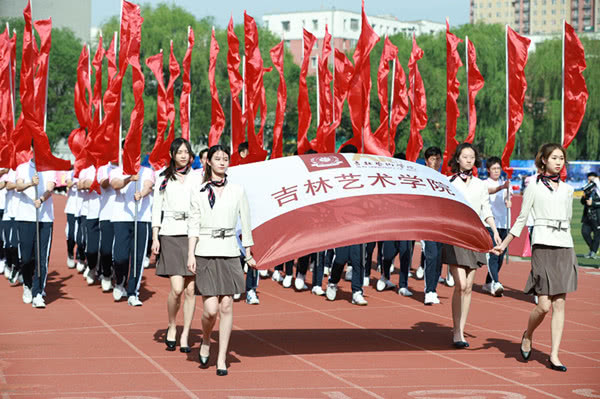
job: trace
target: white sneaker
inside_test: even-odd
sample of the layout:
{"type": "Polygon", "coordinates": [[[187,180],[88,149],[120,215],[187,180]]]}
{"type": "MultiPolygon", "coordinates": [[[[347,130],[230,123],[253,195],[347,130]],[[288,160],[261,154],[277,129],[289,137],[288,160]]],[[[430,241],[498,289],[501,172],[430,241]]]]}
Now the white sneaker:
{"type": "Polygon", "coordinates": [[[328,300],[333,301],[335,300],[337,293],[337,288],[338,290],[337,284],[329,283],[326,290],[326,296],[328,300]]]}
{"type": "Polygon", "coordinates": [[[363,280],[363,287],[366,287],[370,285],[370,278],[368,277],[364,277],[363,280]]]}
{"type": "Polygon", "coordinates": [[[6,263],[4,259],[0,259],[0,274],[3,274],[5,269],[6,263]]]}
{"type": "Polygon", "coordinates": [[[448,275],[445,282],[448,287],[453,287],[455,284],[454,280],[451,274],[448,274],[448,275]]]}
{"type": "Polygon", "coordinates": [[[103,292],[107,292],[111,290],[112,289],[112,285],[111,278],[102,276],[101,279],[101,287],[103,292]]]}
{"type": "Polygon", "coordinates": [[[85,264],[83,262],[77,261],[76,270],[80,273],[82,273],[83,272],[85,268],[85,264]]]}
{"type": "Polygon", "coordinates": [[[376,285],[376,290],[380,292],[385,290],[388,289],[394,289],[395,285],[388,279],[383,276],[381,276],[376,285]]]}
{"type": "Polygon", "coordinates": [[[348,266],[350,267],[347,267],[344,279],[347,281],[351,281],[352,279],[352,267],[348,266]]]}
{"type": "Polygon", "coordinates": [[[88,285],[93,285],[95,281],[96,275],[96,271],[94,270],[89,270],[87,275],[86,277],[86,281],[88,285]]]}
{"type": "Polygon", "coordinates": [[[146,256],[145,256],[143,260],[143,267],[144,269],[149,267],[150,265],[150,258],[146,256]]]}
{"type": "Polygon", "coordinates": [[[33,309],[34,308],[45,308],[46,306],[45,302],[42,295],[41,294],[37,294],[35,298],[31,301],[33,309]]]}
{"type": "Polygon", "coordinates": [[[6,266],[4,270],[4,274],[5,278],[9,279],[12,273],[12,267],[8,266],[6,266]]]}
{"type": "Polygon", "coordinates": [[[266,270],[259,270],[258,273],[261,278],[267,278],[268,276],[268,270],[264,269],[266,270]]]}
{"type": "Polygon", "coordinates": [[[311,293],[318,296],[322,296],[325,295],[325,291],[323,290],[321,286],[313,286],[311,293]]]}
{"type": "Polygon", "coordinates": [[[32,298],[33,300],[31,289],[25,285],[23,285],[23,292],[22,299],[25,304],[29,304],[32,303],[32,298]]]}
{"type": "Polygon", "coordinates": [[[260,304],[259,298],[254,290],[248,290],[246,294],[246,303],[250,305],[256,305],[260,304]]]}
{"type": "Polygon", "coordinates": [[[364,298],[361,292],[357,291],[358,292],[354,292],[352,296],[352,304],[355,304],[360,306],[364,306],[368,305],[368,303],[364,298]]]}
{"type": "MultiPolygon", "coordinates": [[[[409,268],[408,274],[408,278],[414,277],[413,276],[413,274],[411,270],[409,268]]],[[[392,274],[390,271],[390,275],[392,274]]]]}
{"type": "Polygon", "coordinates": [[[141,306],[142,306],[142,303],[137,296],[133,296],[133,295],[128,297],[128,305],[136,307],[141,306]]]}
{"type": "Polygon", "coordinates": [[[125,292],[124,288],[122,284],[118,284],[114,286],[113,291],[113,297],[115,302],[120,300],[125,294],[125,292]]]}
{"type": "Polygon", "coordinates": [[[440,304],[440,301],[436,292],[430,292],[425,294],[424,304],[427,305],[440,304]]]}
{"type": "Polygon", "coordinates": [[[482,291],[488,293],[492,294],[492,288],[494,283],[492,280],[492,282],[484,284],[482,287],[482,291]]]}
{"type": "Polygon", "coordinates": [[[296,290],[300,291],[309,289],[305,283],[305,276],[301,274],[298,273],[296,277],[294,282],[296,290]]]}
{"type": "Polygon", "coordinates": [[[19,272],[14,270],[14,268],[13,267],[9,281],[11,285],[14,285],[21,281],[22,284],[22,274],[19,272]]]}
{"type": "Polygon", "coordinates": [[[241,294],[234,294],[233,297],[234,301],[236,301],[240,300],[241,296],[241,294]]]}
{"type": "Polygon", "coordinates": [[[286,275],[284,279],[282,284],[284,288],[288,288],[291,287],[292,283],[292,275],[286,275]]]}
{"type": "Polygon", "coordinates": [[[67,266],[70,270],[71,269],[75,268],[76,264],[74,259],[68,258],[67,259],[67,266]]]}
{"type": "Polygon", "coordinates": [[[329,276],[330,274],[330,267],[324,267],[324,276],[329,276]]]}
{"type": "MultiPolygon", "coordinates": [[[[395,269],[393,264],[391,264],[389,269],[390,275],[394,273],[395,269]]],[[[411,275],[411,273],[409,269],[409,278],[411,275]]]]}
{"type": "Polygon", "coordinates": [[[407,288],[403,287],[398,290],[398,294],[403,296],[408,297],[413,296],[413,293],[407,288]]]}
{"type": "Polygon", "coordinates": [[[84,271],[83,274],[83,278],[87,280],[88,275],[90,271],[90,268],[86,266],[84,271]]]}
{"type": "Polygon", "coordinates": [[[424,268],[420,266],[419,266],[416,271],[415,276],[416,274],[416,279],[421,280],[424,278],[424,268]]]}
{"type": "Polygon", "coordinates": [[[282,278],[281,274],[279,270],[275,270],[270,278],[274,281],[278,283],[282,282],[283,280],[283,276],[282,278]]]}
{"type": "Polygon", "coordinates": [[[492,286],[492,289],[491,294],[496,297],[500,297],[503,295],[504,289],[503,285],[499,282],[494,282],[492,286]]]}

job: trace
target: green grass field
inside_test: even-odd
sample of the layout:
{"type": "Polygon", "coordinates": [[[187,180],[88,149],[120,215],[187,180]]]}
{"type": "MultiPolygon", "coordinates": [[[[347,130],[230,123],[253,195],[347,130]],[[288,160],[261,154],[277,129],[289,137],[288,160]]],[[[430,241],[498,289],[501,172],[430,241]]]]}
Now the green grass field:
{"type": "Polygon", "coordinates": [[[571,226],[571,230],[575,246],[575,251],[577,255],[579,265],[582,266],[600,268],[600,259],[587,259],[582,257],[590,251],[581,234],[581,219],[583,211],[583,206],[578,198],[573,201],[573,214],[571,226]]]}

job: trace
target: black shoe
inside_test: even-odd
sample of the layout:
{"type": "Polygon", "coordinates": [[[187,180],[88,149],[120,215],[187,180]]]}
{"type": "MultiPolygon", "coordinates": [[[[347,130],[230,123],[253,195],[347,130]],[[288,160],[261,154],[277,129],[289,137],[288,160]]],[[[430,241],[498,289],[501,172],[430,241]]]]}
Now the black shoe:
{"type": "Polygon", "coordinates": [[[180,348],[180,352],[183,353],[189,353],[191,352],[191,348],[188,346],[181,346],[180,348]]]}
{"type": "Polygon", "coordinates": [[[206,357],[204,357],[201,355],[201,351],[203,340],[202,340],[200,345],[199,352],[199,361],[202,367],[204,367],[208,366],[210,355],[206,357]]]}
{"type": "Polygon", "coordinates": [[[522,348],[523,341],[525,338],[525,334],[527,333],[527,329],[523,334],[522,340],[521,342],[520,351],[523,358],[527,362],[531,355],[531,348],[530,351],[524,351],[522,348]]]}
{"type": "Polygon", "coordinates": [[[216,371],[216,375],[219,376],[227,376],[228,374],[228,370],[226,369],[217,369],[216,371]]]}
{"type": "Polygon", "coordinates": [[[458,349],[462,349],[470,347],[469,346],[468,342],[464,341],[455,341],[457,342],[453,342],[453,346],[458,349]]]}
{"type": "Polygon", "coordinates": [[[548,360],[550,364],[550,368],[555,371],[566,372],[568,368],[563,365],[557,365],[553,364],[551,360],[549,358],[548,360]]]}
{"type": "Polygon", "coordinates": [[[167,336],[169,328],[167,328],[167,331],[165,337],[166,350],[169,351],[175,351],[176,349],[176,341],[171,341],[167,339],[167,336]]]}

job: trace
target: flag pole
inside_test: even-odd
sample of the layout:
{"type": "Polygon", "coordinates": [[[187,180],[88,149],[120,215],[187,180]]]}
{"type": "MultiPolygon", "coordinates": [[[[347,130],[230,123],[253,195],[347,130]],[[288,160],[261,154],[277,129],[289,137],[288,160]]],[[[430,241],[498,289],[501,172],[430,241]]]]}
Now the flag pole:
{"type": "Polygon", "coordinates": [[[333,8],[332,12],[331,35],[331,45],[332,49],[331,53],[332,61],[332,89],[331,87],[332,93],[332,124],[335,123],[335,48],[334,25],[334,21],[335,11],[333,8]]]}
{"type": "MultiPolygon", "coordinates": [[[[122,143],[122,104],[123,100],[122,89],[122,85],[120,90],[119,113],[119,141],[118,139],[119,151],[118,158],[119,166],[121,167],[123,166],[122,159],[122,150],[123,152],[122,143]]],[[[119,37],[118,35],[119,41],[122,37],[122,27],[123,5],[123,0],[120,1],[119,37]]],[[[115,53],[115,57],[117,57],[118,61],[117,65],[119,65],[121,61],[118,57],[117,50],[117,40],[114,41],[115,53]]],[[[117,37],[115,31],[115,39],[117,37]]],[[[118,72],[121,73],[121,71],[118,72]]]]}
{"type": "Polygon", "coordinates": [[[320,87],[319,76],[319,58],[317,55],[316,72],[316,98],[317,122],[317,126],[319,126],[320,122],[320,95],[319,91],[320,87]]]}
{"type": "MultiPolygon", "coordinates": [[[[15,127],[15,116],[16,112],[15,107],[15,100],[14,96],[15,94],[14,90],[14,86],[12,70],[12,51],[8,54],[9,60],[8,66],[9,68],[9,85],[10,95],[11,107],[13,123],[13,130],[15,127]]],[[[8,32],[9,30],[9,24],[10,23],[6,22],[6,28],[8,32]]]]}
{"type": "Polygon", "coordinates": [[[391,148],[391,134],[392,132],[390,130],[392,122],[392,112],[394,95],[395,85],[395,83],[396,61],[397,57],[393,59],[392,64],[392,77],[391,90],[388,113],[388,150],[392,149],[391,148]]]}
{"type": "MultiPolygon", "coordinates": [[[[188,111],[187,109],[188,115],[188,135],[190,143],[191,143],[191,95],[191,59],[190,61],[190,68],[189,72],[190,86],[190,92],[188,98],[188,111]]],[[[191,25],[188,25],[187,34],[187,38],[188,42],[187,46],[188,50],[190,46],[189,40],[189,36],[191,28],[191,25]]]]}
{"type": "Polygon", "coordinates": [[[467,110],[466,114],[467,118],[467,136],[469,135],[470,129],[470,119],[469,110],[470,106],[469,85],[469,50],[468,43],[469,45],[469,40],[468,36],[465,36],[465,66],[466,78],[467,100],[467,110]]]}
{"type": "Polygon", "coordinates": [[[565,120],[564,116],[565,94],[565,21],[563,18],[562,25],[562,67],[561,71],[562,76],[561,83],[561,138],[560,142],[561,146],[564,146],[564,142],[565,120]]]}
{"type": "MultiPolygon", "coordinates": [[[[506,112],[506,140],[508,143],[509,127],[509,80],[508,47],[508,23],[505,26],[505,74],[506,112]]],[[[507,227],[510,228],[511,220],[510,208],[507,207],[507,227]]],[[[507,245],[506,252],[506,263],[509,264],[509,257],[510,259],[509,250],[509,245],[507,245]]],[[[508,196],[510,196],[510,185],[507,189],[508,196]]],[[[510,181],[509,177],[506,178],[510,181]]]]}
{"type": "MultiPolygon", "coordinates": [[[[101,94],[100,98],[101,97],[99,105],[99,111],[98,109],[99,115],[99,122],[102,122],[103,117],[102,116],[102,91],[100,87],[101,94]]],[[[100,31],[100,38],[103,38],[102,31],[100,31]]]]}

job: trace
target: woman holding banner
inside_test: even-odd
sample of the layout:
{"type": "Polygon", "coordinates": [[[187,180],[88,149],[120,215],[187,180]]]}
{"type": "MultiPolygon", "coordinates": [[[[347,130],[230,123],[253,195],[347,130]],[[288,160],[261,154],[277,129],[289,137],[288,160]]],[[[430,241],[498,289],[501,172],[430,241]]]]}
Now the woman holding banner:
{"type": "Polygon", "coordinates": [[[195,309],[195,292],[194,275],[187,267],[187,252],[188,248],[187,227],[187,221],[189,217],[190,193],[196,182],[200,183],[199,178],[199,173],[192,170],[191,166],[194,156],[189,142],[182,138],[175,138],[170,147],[170,161],[168,166],[159,176],[154,187],[154,199],[152,213],[152,252],[159,257],[156,268],[156,275],[169,278],[171,289],[168,296],[167,305],[169,323],[165,339],[165,343],[168,351],[174,351],[176,346],[176,317],[181,304],[181,298],[184,293],[183,309],[184,317],[184,323],[180,341],[180,352],[187,353],[191,352],[188,340],[189,333],[195,309]]]}
{"type": "Polygon", "coordinates": [[[190,271],[196,273],[196,285],[199,293],[203,298],[204,307],[202,317],[203,340],[200,347],[199,359],[202,366],[207,366],[209,361],[211,334],[218,315],[220,319],[219,336],[219,348],[217,360],[217,376],[227,376],[226,355],[233,322],[233,295],[245,292],[244,274],[239,262],[239,250],[236,238],[236,226],[239,216],[242,232],[242,246],[246,248],[245,261],[251,268],[257,265],[249,249],[253,244],[248,201],[243,187],[232,183],[228,183],[226,174],[229,164],[228,150],[216,144],[209,149],[202,187],[192,189],[188,233],[189,241],[187,265],[190,271]]]}
{"type": "MultiPolygon", "coordinates": [[[[472,289],[475,273],[478,268],[487,263],[485,254],[450,245],[444,244],[442,250],[442,262],[450,265],[450,270],[455,282],[455,287],[452,300],[453,334],[453,344],[455,348],[462,349],[470,346],[464,337],[464,330],[470,306],[472,289]]],[[[479,167],[481,162],[475,147],[469,143],[461,143],[448,163],[454,175],[450,179],[456,189],[462,193],[478,216],[490,226],[496,244],[500,244],[501,240],[497,230],[490,206],[489,196],[487,185],[480,179],[472,176],[473,167],[479,167]]]]}
{"type": "Polygon", "coordinates": [[[560,180],[560,172],[567,162],[566,150],[558,144],[549,143],[542,145],[536,157],[536,165],[541,171],[536,180],[526,188],[520,214],[508,235],[501,244],[496,246],[492,252],[496,254],[502,253],[513,239],[519,236],[530,214],[533,214],[534,224],[532,239],[532,267],[524,292],[538,296],[538,303],[530,314],[527,329],[523,335],[520,348],[522,356],[526,362],[531,354],[533,333],[543,320],[548,312],[552,309],[551,335],[551,353],[549,359],[550,368],[557,371],[566,372],[567,368],[560,362],[558,355],[564,324],[566,294],[577,290],[577,262],[570,229],[572,214],[573,188],[560,180]]]}

